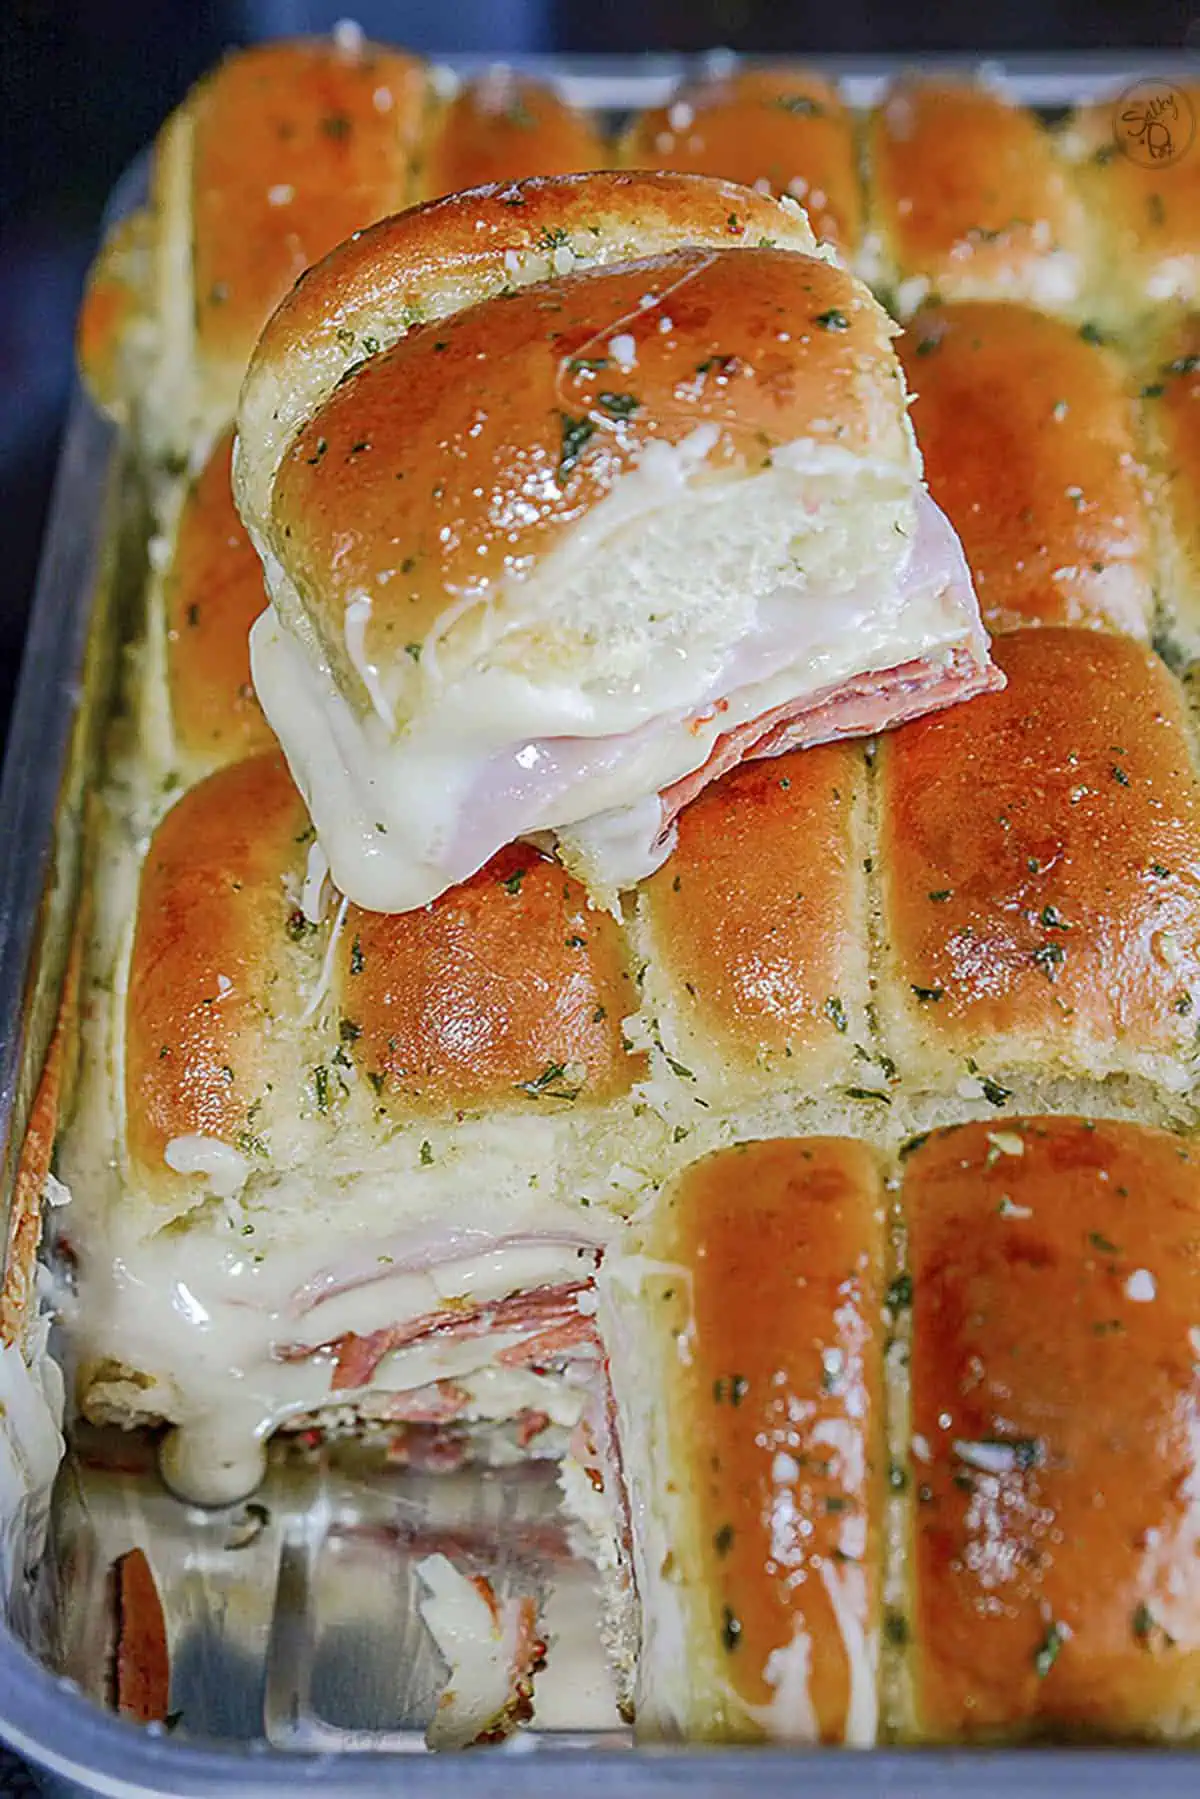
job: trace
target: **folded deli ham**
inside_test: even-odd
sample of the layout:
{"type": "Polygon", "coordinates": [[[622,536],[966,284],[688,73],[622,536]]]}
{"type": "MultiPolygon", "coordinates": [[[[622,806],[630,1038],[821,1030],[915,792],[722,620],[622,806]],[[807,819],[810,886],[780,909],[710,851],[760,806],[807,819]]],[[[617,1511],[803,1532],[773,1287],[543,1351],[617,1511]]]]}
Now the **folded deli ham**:
{"type": "Polygon", "coordinates": [[[518,836],[552,834],[562,858],[603,901],[647,875],[669,854],[672,799],[702,770],[828,737],[872,732],[998,686],[966,564],[952,528],[925,491],[888,315],[812,236],[796,205],[698,175],[563,176],[470,192],[393,218],[344,246],[308,275],[264,331],[243,389],[233,470],[238,506],[263,562],[271,603],[250,637],[254,684],[308,806],[335,884],[360,906],[394,913],[428,903],[518,836]]]}

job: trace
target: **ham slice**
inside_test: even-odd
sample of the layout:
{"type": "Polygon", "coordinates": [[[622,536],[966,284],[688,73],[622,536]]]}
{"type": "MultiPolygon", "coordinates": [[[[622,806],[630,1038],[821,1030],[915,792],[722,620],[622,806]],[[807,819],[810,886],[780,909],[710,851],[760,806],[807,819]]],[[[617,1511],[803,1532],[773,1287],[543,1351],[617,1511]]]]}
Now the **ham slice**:
{"type": "Polygon", "coordinates": [[[388,1403],[385,1415],[389,1422],[439,1425],[451,1422],[460,1416],[469,1402],[469,1394],[461,1385],[449,1380],[442,1380],[422,1388],[398,1395],[388,1403]]]}
{"type": "Polygon", "coordinates": [[[575,1315],[550,1325],[524,1341],[501,1350],[495,1358],[499,1366],[537,1368],[570,1352],[599,1344],[593,1320],[575,1311],[575,1315]]]}
{"type": "Polygon", "coordinates": [[[999,670],[960,647],[941,659],[917,659],[880,673],[862,674],[833,687],[793,700],[719,737],[706,763],[660,793],[663,832],[704,788],[746,760],[782,754],[786,751],[853,736],[872,736],[924,714],[1001,688],[1005,682],[999,670]]]}
{"type": "Polygon", "coordinates": [[[288,1345],[275,1349],[280,1360],[295,1361],[332,1353],[335,1365],[330,1389],[337,1393],[368,1385],[386,1355],[434,1336],[455,1341],[497,1334],[521,1333],[531,1341],[513,1347],[521,1351],[518,1361],[524,1365],[530,1358],[525,1352],[533,1345],[538,1346],[532,1359],[548,1359],[594,1336],[593,1322],[579,1311],[577,1297],[591,1286],[591,1282],[578,1282],[513,1294],[482,1306],[446,1307],[367,1334],[349,1332],[328,1343],[316,1346],[288,1345]]]}

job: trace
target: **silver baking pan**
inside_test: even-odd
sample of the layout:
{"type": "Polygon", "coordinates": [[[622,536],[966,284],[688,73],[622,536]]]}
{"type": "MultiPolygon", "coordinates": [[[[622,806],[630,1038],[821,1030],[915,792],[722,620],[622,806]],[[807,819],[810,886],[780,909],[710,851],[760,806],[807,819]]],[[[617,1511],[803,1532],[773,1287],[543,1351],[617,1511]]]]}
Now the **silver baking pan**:
{"type": "MultiPolygon", "coordinates": [[[[554,1477],[533,1467],[464,1477],[292,1458],[276,1460],[252,1505],[203,1512],[171,1499],[157,1482],[149,1448],[77,1436],[60,1476],[51,1539],[35,1589],[15,1616],[0,1620],[0,1735],[42,1769],[50,1793],[251,1798],[311,1786],[326,1794],[561,1794],[726,1794],[746,1790],[858,1799],[943,1794],[1192,1795],[1200,1765],[1189,1752],[1059,1749],[944,1751],[635,1750],[616,1716],[598,1636],[596,1597],[587,1565],[572,1558],[557,1511],[554,1477]],[[434,1706],[441,1670],[413,1605],[412,1566],[421,1555],[447,1546],[505,1587],[540,1588],[555,1648],[539,1684],[537,1725],[496,1749],[440,1758],[423,1753],[423,1728],[434,1706]],[[172,1650],[171,1724],[138,1729],[105,1709],[111,1642],[106,1571],[134,1544],[146,1548],[159,1582],[172,1650]]],[[[79,897],[89,792],[98,779],[107,724],[120,695],[121,646],[136,637],[147,564],[148,511],[119,437],[77,392],[71,406],[0,791],[0,1204],[8,1206],[35,1081],[49,1041],[79,897]]],[[[1061,108],[1179,64],[1178,51],[1006,59],[993,65],[1027,104],[1061,108]]],[[[523,65],[558,78],[578,104],[615,113],[661,101],[686,69],[680,60],[532,60],[523,65]]],[[[805,58],[843,81],[852,104],[869,105],[896,67],[895,59],[805,58]]],[[[144,185],[145,167],[133,169],[112,198],[111,217],[130,209],[144,185]]]]}

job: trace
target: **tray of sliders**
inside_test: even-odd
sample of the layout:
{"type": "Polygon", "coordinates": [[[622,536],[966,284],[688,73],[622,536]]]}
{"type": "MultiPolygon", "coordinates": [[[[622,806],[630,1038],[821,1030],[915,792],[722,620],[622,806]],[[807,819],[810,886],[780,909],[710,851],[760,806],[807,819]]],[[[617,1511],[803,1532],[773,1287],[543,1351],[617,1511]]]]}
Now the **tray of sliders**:
{"type": "Polygon", "coordinates": [[[0,797],[0,988],[7,1228],[0,1324],[0,1730],[67,1792],[270,1793],[309,1779],[332,1791],[702,1785],[864,1793],[1190,1785],[1200,1716],[1200,1069],[1200,817],[1190,679],[1200,640],[1200,168],[1194,72],[1092,57],[989,66],[572,63],[448,71],[348,29],[235,53],[190,94],[118,193],[79,319],[80,372],[0,797]]]}

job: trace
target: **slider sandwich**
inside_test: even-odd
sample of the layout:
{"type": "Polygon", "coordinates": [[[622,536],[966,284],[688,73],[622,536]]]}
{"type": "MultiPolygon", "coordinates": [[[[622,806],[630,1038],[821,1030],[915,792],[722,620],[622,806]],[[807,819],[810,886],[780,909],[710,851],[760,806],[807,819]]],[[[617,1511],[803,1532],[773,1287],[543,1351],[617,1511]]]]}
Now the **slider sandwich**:
{"type": "Polygon", "coordinates": [[[640,881],[669,855],[674,817],[706,784],[744,759],[883,728],[999,686],[957,537],[925,489],[888,315],[813,237],[798,206],[702,176],[598,173],[480,189],[409,211],[351,239],[304,277],[264,331],[243,388],[233,474],[239,508],[264,563],[271,604],[252,631],[254,683],[314,821],[336,885],[360,906],[396,913],[425,905],[517,838],[551,845],[598,897],[640,881]]]}

